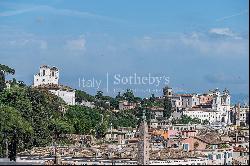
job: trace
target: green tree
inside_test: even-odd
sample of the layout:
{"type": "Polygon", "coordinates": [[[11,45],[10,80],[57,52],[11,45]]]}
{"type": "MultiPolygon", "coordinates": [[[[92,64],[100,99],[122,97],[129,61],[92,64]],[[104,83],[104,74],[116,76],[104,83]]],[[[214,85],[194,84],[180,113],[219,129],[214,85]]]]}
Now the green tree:
{"type": "MultiPolygon", "coordinates": [[[[12,139],[14,131],[17,131],[18,137],[18,151],[24,150],[26,148],[30,148],[31,146],[30,138],[34,132],[32,127],[30,123],[25,120],[17,110],[15,110],[15,108],[3,105],[0,105],[0,134],[1,132],[0,138],[1,144],[3,141],[3,139],[7,139],[9,143],[12,139]],[[3,138],[3,133],[7,134],[6,135],[6,138],[3,138]]],[[[3,149],[6,146],[1,146],[0,149],[0,156],[3,156],[2,151],[3,153],[3,149]]],[[[5,151],[7,149],[4,149],[4,150],[5,151]]]]}
{"type": "Polygon", "coordinates": [[[3,91],[4,87],[5,89],[5,75],[10,74],[14,75],[15,74],[15,70],[5,65],[0,64],[0,92],[3,91]]]}
{"type": "Polygon", "coordinates": [[[123,93],[123,98],[129,102],[132,103],[130,102],[135,102],[135,97],[132,90],[128,89],[127,89],[125,93],[123,93]]]}
{"type": "Polygon", "coordinates": [[[193,118],[189,116],[185,115],[182,115],[180,119],[173,119],[172,122],[174,124],[178,123],[179,124],[190,124],[188,123],[193,124],[201,124],[201,120],[198,118],[193,118]]]}
{"type": "Polygon", "coordinates": [[[77,134],[91,134],[91,130],[95,130],[96,127],[100,122],[102,118],[101,115],[98,110],[89,108],[88,107],[78,106],[70,106],[68,110],[65,115],[65,117],[69,123],[73,125],[77,134]]]}
{"type": "Polygon", "coordinates": [[[191,123],[194,124],[201,124],[201,120],[198,118],[193,118],[192,120],[191,118],[191,123]]]}
{"type": "Polygon", "coordinates": [[[98,99],[102,99],[103,95],[103,92],[101,91],[97,91],[97,93],[95,97],[98,99]]]}
{"type": "Polygon", "coordinates": [[[52,134],[57,138],[59,138],[60,134],[70,134],[75,132],[74,126],[66,121],[67,120],[64,120],[60,118],[55,118],[57,119],[53,119],[52,118],[51,123],[49,127],[50,131],[52,131],[52,134]]]}
{"type": "Polygon", "coordinates": [[[38,89],[24,86],[24,87],[18,85],[13,86],[9,89],[5,89],[0,95],[0,102],[7,106],[15,108],[21,115],[21,116],[33,126],[34,134],[30,138],[30,140],[34,146],[43,146],[48,144],[51,136],[51,132],[48,127],[49,127],[51,123],[53,118],[57,118],[61,116],[60,108],[65,104],[61,99],[46,90],[38,89]]]}
{"type": "Polygon", "coordinates": [[[191,117],[186,115],[182,115],[181,118],[182,119],[179,119],[178,123],[183,124],[188,124],[192,122],[192,118],[191,117]]]}
{"type": "Polygon", "coordinates": [[[172,112],[172,108],[171,99],[167,97],[165,97],[164,100],[164,109],[163,116],[167,118],[168,120],[170,117],[172,112]]]}
{"type": "Polygon", "coordinates": [[[121,96],[121,92],[118,92],[118,93],[115,98],[115,99],[119,101],[123,100],[123,97],[121,96]]]}
{"type": "Polygon", "coordinates": [[[155,102],[155,95],[153,93],[150,98],[149,97],[150,102],[155,102]]]}
{"type": "Polygon", "coordinates": [[[209,122],[206,118],[202,123],[204,125],[210,124],[209,123],[209,122]]]}
{"type": "Polygon", "coordinates": [[[81,103],[84,99],[84,101],[94,102],[94,98],[95,100],[94,96],[92,96],[83,91],[77,90],[76,91],[76,102],[77,102],[81,103]]]}

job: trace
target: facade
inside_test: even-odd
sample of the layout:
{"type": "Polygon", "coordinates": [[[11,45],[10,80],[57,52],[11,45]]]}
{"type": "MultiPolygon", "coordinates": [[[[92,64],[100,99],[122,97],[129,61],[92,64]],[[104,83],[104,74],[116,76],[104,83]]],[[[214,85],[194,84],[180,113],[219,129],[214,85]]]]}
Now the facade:
{"type": "Polygon", "coordinates": [[[157,136],[159,136],[165,139],[165,140],[168,139],[176,138],[177,134],[178,136],[179,134],[177,130],[170,130],[172,129],[167,130],[163,129],[158,129],[160,130],[154,130],[152,134],[152,135],[157,136]]]}
{"type": "Polygon", "coordinates": [[[216,88],[213,92],[213,96],[212,109],[217,111],[221,112],[223,116],[221,120],[221,122],[224,122],[229,124],[230,122],[231,124],[230,119],[230,97],[229,92],[226,88],[221,95],[220,91],[217,89],[216,88]]]}
{"type": "Polygon", "coordinates": [[[183,95],[179,95],[181,100],[181,107],[184,108],[191,108],[195,106],[199,105],[199,99],[197,94],[181,94],[183,95]]]}
{"type": "Polygon", "coordinates": [[[55,67],[50,68],[50,67],[46,65],[42,65],[44,66],[41,66],[38,74],[34,75],[34,87],[46,89],[52,93],[52,94],[56,95],[61,98],[69,105],[75,105],[75,90],[69,87],[61,85],[59,85],[59,69],[58,69],[55,67]]]}
{"type": "Polygon", "coordinates": [[[172,88],[166,87],[163,89],[164,97],[167,97],[171,99],[172,106],[176,111],[181,110],[183,111],[183,115],[192,116],[190,117],[202,119],[200,120],[202,121],[207,120],[211,123],[216,122],[220,122],[228,124],[231,124],[230,111],[230,99],[231,97],[228,90],[226,88],[224,91],[220,92],[218,88],[214,90],[209,90],[207,93],[203,94],[174,94],[172,88]]]}
{"type": "Polygon", "coordinates": [[[119,110],[128,110],[133,109],[138,105],[135,103],[130,103],[127,101],[120,101],[119,104],[119,110]]]}
{"type": "Polygon", "coordinates": [[[247,106],[244,107],[244,106],[240,108],[240,122],[245,123],[248,125],[249,125],[249,107],[247,106]]]}
{"type": "Polygon", "coordinates": [[[41,66],[38,74],[34,75],[34,85],[35,87],[40,85],[44,85],[51,84],[58,85],[59,83],[59,69],[58,69],[55,67],[50,68],[50,67],[46,65],[42,65],[44,66],[41,66]]]}
{"type": "Polygon", "coordinates": [[[210,123],[220,122],[224,122],[223,119],[225,116],[225,114],[223,112],[210,109],[198,108],[189,108],[191,109],[186,109],[188,110],[183,111],[183,115],[185,115],[189,116],[193,118],[197,118],[201,120],[201,122],[204,122],[206,120],[210,123]]]}
{"type": "Polygon", "coordinates": [[[215,136],[210,139],[210,136],[206,135],[203,137],[193,137],[187,138],[181,141],[182,146],[184,151],[194,151],[205,155],[208,156],[208,165],[232,165],[233,153],[233,149],[228,147],[230,146],[225,142],[224,142],[219,138],[216,136],[215,136]]]}
{"type": "Polygon", "coordinates": [[[54,90],[49,90],[50,92],[60,97],[69,105],[75,105],[75,91],[73,90],[69,90],[55,89],[57,90],[52,89],[54,90]]]}
{"type": "Polygon", "coordinates": [[[208,149],[210,150],[206,150],[200,151],[204,154],[208,156],[208,165],[232,165],[233,159],[232,153],[233,155],[233,150],[231,149],[208,149]]]}
{"type": "Polygon", "coordinates": [[[236,165],[248,165],[249,163],[249,150],[246,149],[248,148],[240,147],[234,147],[233,154],[233,164],[236,165]]]}
{"type": "Polygon", "coordinates": [[[210,93],[206,94],[199,95],[199,101],[200,105],[211,105],[213,101],[213,97],[212,94],[208,94],[210,93]]]}
{"type": "Polygon", "coordinates": [[[164,108],[160,107],[152,107],[147,109],[151,110],[150,111],[152,116],[151,118],[153,119],[162,118],[164,114],[163,111],[164,113],[164,108]]]}
{"type": "Polygon", "coordinates": [[[91,108],[95,108],[94,102],[84,101],[84,100],[80,103],[79,104],[84,106],[87,107],[91,108]]]}
{"type": "Polygon", "coordinates": [[[233,123],[237,126],[242,126],[242,125],[244,126],[249,125],[249,107],[248,105],[244,105],[242,106],[239,104],[235,105],[234,107],[232,107],[231,111],[232,119],[233,123]]]}

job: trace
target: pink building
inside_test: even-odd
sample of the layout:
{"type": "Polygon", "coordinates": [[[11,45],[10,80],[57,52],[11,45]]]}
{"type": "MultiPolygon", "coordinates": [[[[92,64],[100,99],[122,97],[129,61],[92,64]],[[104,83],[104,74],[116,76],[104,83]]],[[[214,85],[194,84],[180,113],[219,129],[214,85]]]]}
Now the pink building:
{"type": "Polygon", "coordinates": [[[200,140],[194,137],[189,137],[191,138],[187,138],[181,141],[182,146],[183,144],[183,149],[187,151],[199,150],[203,150],[207,148],[206,147],[208,144],[203,141],[200,140]]]}

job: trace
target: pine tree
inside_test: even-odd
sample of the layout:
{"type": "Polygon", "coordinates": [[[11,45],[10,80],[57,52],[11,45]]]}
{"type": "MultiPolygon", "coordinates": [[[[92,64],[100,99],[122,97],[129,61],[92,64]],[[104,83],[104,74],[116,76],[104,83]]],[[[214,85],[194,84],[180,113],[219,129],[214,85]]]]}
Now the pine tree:
{"type": "Polygon", "coordinates": [[[0,92],[4,90],[2,89],[4,89],[6,85],[5,84],[5,76],[6,74],[10,74],[14,75],[15,74],[15,70],[5,65],[0,64],[0,92]]]}
{"type": "Polygon", "coordinates": [[[164,109],[163,116],[167,118],[168,120],[170,117],[172,112],[172,108],[171,99],[167,97],[165,97],[164,102],[164,109]]]}

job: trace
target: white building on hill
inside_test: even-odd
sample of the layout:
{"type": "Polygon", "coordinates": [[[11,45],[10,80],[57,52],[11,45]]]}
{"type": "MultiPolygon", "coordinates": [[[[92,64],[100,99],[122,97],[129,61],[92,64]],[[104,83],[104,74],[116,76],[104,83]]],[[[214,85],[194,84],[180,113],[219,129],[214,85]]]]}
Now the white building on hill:
{"type": "Polygon", "coordinates": [[[34,87],[37,87],[47,89],[52,93],[63,99],[68,105],[75,105],[75,90],[69,87],[61,85],[59,85],[59,69],[55,68],[57,67],[52,67],[52,68],[46,65],[44,65],[40,67],[40,70],[38,74],[34,75],[34,87]]]}

